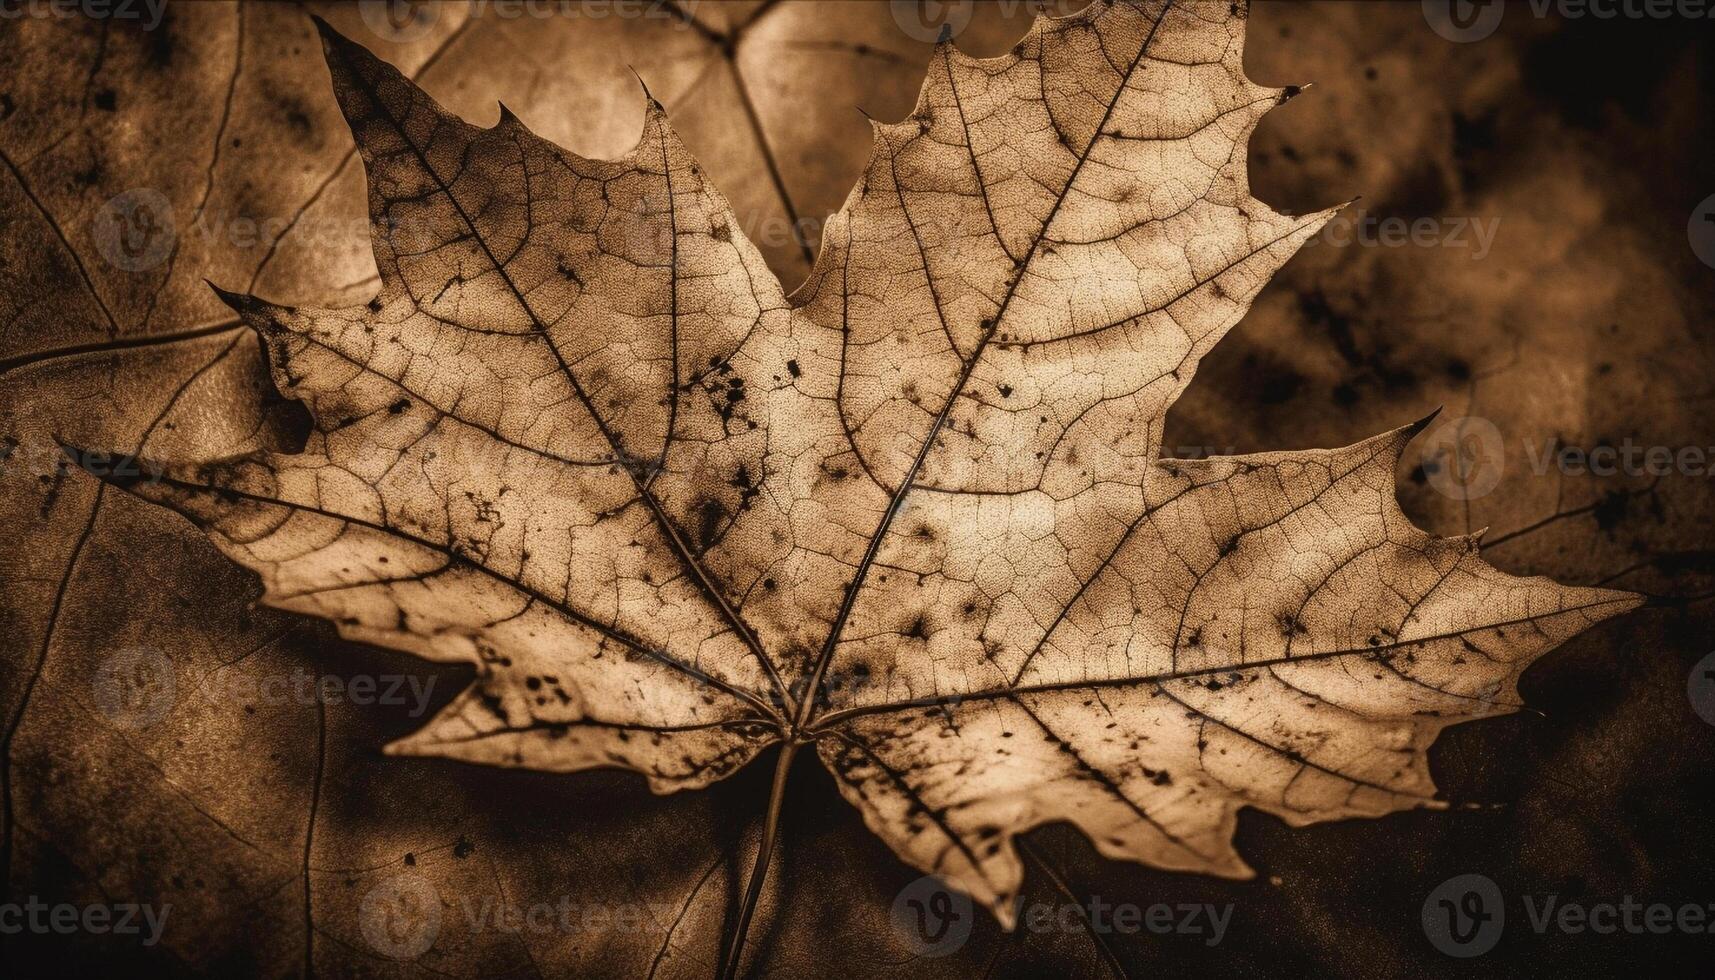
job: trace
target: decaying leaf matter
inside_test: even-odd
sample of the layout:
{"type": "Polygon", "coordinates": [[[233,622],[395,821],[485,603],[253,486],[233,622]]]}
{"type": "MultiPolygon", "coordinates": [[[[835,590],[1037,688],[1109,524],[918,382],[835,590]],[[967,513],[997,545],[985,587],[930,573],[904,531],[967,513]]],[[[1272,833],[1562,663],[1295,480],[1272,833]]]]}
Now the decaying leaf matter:
{"type": "Polygon", "coordinates": [[[1199,873],[1248,875],[1231,841],[1237,808],[1250,805],[1297,824],[1435,805],[1425,753],[1445,725],[1513,710],[1521,670],[1578,630],[1637,605],[1634,595],[1504,575],[1478,558],[1476,537],[1436,539],[1412,527],[1395,504],[1393,468],[1415,425],[1345,448],[1186,461],[1158,457],[1165,413],[1269,278],[1334,212],[1284,217],[1249,195],[1243,149],[1258,119],[1292,92],[1253,86],[1240,69],[1245,9],[1226,2],[1100,2],[1069,18],[1041,18],[1009,55],[977,61],[942,42],[913,115],[875,129],[868,170],[828,228],[811,278],[789,299],[652,100],[639,144],[619,161],[584,160],[535,136],[510,112],[485,131],[449,115],[394,69],[323,28],[335,89],[367,168],[381,294],[366,307],[316,311],[227,296],[264,339],[277,385],[316,419],[305,450],[175,468],[129,489],[191,516],[231,558],[262,574],[268,604],[333,620],[344,636],[480,668],[475,685],[395,751],[538,769],[634,768],[659,792],[707,786],[775,743],[814,745],[846,796],[901,858],[968,891],[1010,926],[1022,872],[1012,837],[1051,820],[1075,823],[1105,855],[1199,873]]]}

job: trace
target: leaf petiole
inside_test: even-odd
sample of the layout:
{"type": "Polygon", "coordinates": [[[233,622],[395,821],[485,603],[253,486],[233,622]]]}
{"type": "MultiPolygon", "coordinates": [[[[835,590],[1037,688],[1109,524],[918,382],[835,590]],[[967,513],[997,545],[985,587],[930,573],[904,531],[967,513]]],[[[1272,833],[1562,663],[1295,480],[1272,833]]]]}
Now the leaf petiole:
{"type": "Polygon", "coordinates": [[[802,743],[793,738],[783,742],[774,775],[756,858],[737,918],[722,954],[719,975],[724,980],[732,980],[739,972],[746,933],[765,880],[779,826],[788,774],[796,751],[802,743]]]}

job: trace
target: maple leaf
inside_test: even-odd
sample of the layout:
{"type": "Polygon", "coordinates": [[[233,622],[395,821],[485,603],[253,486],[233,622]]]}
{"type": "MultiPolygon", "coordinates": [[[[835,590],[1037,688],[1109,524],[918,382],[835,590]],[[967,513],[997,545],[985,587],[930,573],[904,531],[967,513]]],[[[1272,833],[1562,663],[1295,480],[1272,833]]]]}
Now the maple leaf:
{"type": "Polygon", "coordinates": [[[1638,605],[1635,595],[1504,575],[1478,558],[1478,534],[1440,540],[1413,527],[1395,503],[1393,471],[1417,424],[1344,448],[1177,461],[1159,456],[1165,413],[1273,273],[1336,212],[1285,217],[1249,195],[1243,148],[1260,117],[1292,92],[1252,85],[1241,70],[1245,8],[1224,2],[1112,2],[1037,23],[1009,55],[979,61],[942,42],[912,116],[874,127],[874,152],[858,186],[828,225],[810,279],[788,298],[652,99],[636,149],[614,161],[585,160],[536,137],[510,111],[490,130],[468,126],[361,47],[322,27],[335,90],[367,169],[380,295],[363,307],[314,311],[223,293],[262,338],[277,385],[316,420],[304,450],[144,469],[166,475],[125,485],[199,523],[227,555],[262,575],[268,605],[333,620],[343,636],[479,668],[474,686],[392,751],[556,771],[618,766],[642,773],[657,792],[704,787],[781,744],[763,842],[735,934],[741,940],[767,865],[791,758],[812,745],[867,823],[905,862],[963,888],[1011,927],[1023,871],[1012,839],[1048,821],[1072,822],[1107,856],[1228,877],[1250,873],[1231,842],[1237,810],[1248,805],[1298,824],[1436,805],[1426,751],[1445,725],[1513,710],[1522,669],[1579,629],[1638,605]]]}

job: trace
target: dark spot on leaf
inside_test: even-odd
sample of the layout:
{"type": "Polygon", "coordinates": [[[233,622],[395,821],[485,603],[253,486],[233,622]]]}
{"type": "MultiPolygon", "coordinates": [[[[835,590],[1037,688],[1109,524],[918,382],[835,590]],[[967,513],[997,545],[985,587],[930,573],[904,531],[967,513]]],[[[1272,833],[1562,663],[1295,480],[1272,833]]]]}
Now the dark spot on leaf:
{"type": "Polygon", "coordinates": [[[724,505],[719,501],[711,498],[704,501],[698,509],[698,540],[702,550],[712,547],[717,540],[727,515],[724,505]]]}

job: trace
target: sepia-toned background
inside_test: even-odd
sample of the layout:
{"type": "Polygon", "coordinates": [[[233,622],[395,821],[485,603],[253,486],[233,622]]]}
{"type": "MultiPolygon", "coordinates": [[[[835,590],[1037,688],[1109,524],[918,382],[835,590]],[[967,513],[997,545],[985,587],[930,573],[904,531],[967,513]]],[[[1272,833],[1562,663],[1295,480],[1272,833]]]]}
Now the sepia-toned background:
{"type": "MultiPolygon", "coordinates": [[[[177,516],[112,490],[64,461],[57,442],[180,458],[291,443],[303,420],[268,384],[252,337],[203,282],[318,307],[362,303],[375,288],[361,166],[333,100],[309,11],[394,63],[455,112],[488,126],[502,101],[538,133],[584,155],[616,156],[637,137],[647,84],[789,290],[807,273],[822,221],[845,198],[870,148],[867,121],[905,116],[943,23],[971,54],[1001,53],[1024,31],[1037,4],[588,0],[330,4],[4,0],[0,36],[0,905],[166,909],[158,937],[85,927],[0,930],[0,976],[68,972],[362,976],[708,976],[750,863],[771,767],[765,760],[704,792],[655,798],[635,775],[495,770],[380,754],[453,697],[469,673],[338,640],[328,624],[253,606],[260,587],[177,516]]],[[[756,975],[1028,976],[1508,974],[1690,970],[1709,961],[1708,934],[1536,931],[1526,911],[1545,902],[1715,904],[1715,841],[1707,808],[1715,746],[1714,618],[1715,144],[1711,132],[1715,23],[1698,4],[1412,2],[1256,3],[1246,62],[1258,83],[1315,85],[1265,120],[1248,153],[1257,196],[1296,213],[1360,198],[1272,283],[1168,417],[1167,452],[1185,456],[1347,444],[1442,409],[1400,473],[1402,505],[1421,526],[1444,535],[1489,527],[1483,556],[1506,571],[1647,592],[1651,606],[1575,638],[1525,675],[1526,712],[1448,731],[1431,757],[1448,809],[1293,830],[1257,813],[1241,818],[1238,845],[1260,876],[1244,883],[1185,876],[1105,860],[1067,827],[1029,836],[1025,903],[1051,910],[1011,935],[969,911],[928,944],[914,910],[946,901],[874,838],[811,759],[794,776],[780,847],[749,943],[756,975]],[[1446,957],[1424,926],[1437,887],[1465,873],[1492,879],[1507,911],[1498,944],[1471,960],[1446,957]],[[1165,905],[1169,927],[1124,929],[1102,907],[1165,905]],[[1182,928],[1181,904],[1226,910],[1222,935],[1182,928]]]]}

